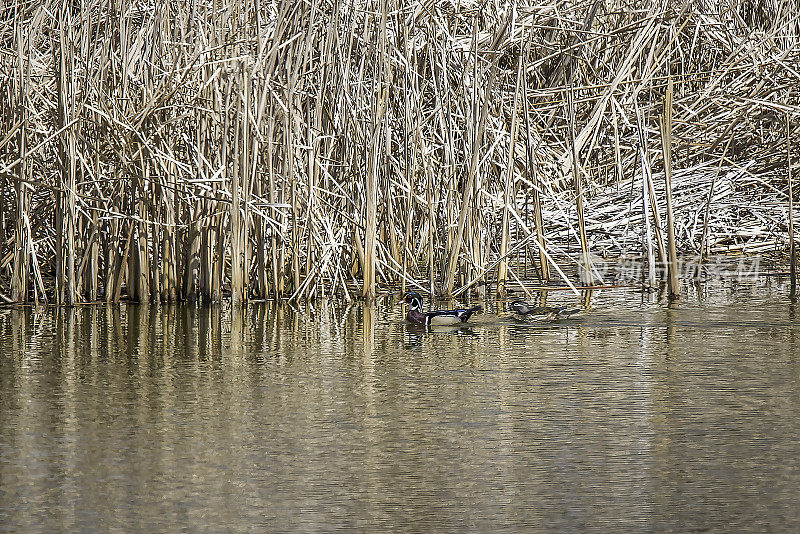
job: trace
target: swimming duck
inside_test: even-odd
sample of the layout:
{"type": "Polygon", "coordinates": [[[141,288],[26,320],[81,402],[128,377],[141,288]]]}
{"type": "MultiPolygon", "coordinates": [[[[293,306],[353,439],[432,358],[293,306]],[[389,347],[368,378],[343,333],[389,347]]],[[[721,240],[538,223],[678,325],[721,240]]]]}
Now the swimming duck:
{"type": "Polygon", "coordinates": [[[510,303],[509,307],[516,317],[523,320],[546,322],[550,322],[568,318],[583,311],[579,308],[554,307],[542,306],[544,307],[533,306],[521,300],[517,299],[510,303]]]}
{"type": "Polygon", "coordinates": [[[405,318],[411,323],[420,324],[427,326],[436,325],[452,325],[464,323],[475,313],[482,310],[482,306],[477,306],[467,309],[442,310],[429,312],[422,312],[423,298],[419,293],[412,291],[405,293],[401,302],[409,305],[409,309],[405,318]]]}

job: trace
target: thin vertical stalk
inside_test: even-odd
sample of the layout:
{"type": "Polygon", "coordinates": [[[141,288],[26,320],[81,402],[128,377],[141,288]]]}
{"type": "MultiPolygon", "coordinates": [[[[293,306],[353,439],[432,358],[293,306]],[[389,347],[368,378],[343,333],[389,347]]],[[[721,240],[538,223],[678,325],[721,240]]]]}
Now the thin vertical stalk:
{"type": "Polygon", "coordinates": [[[549,270],[549,263],[541,251],[546,249],[543,224],[540,192],[541,184],[538,171],[538,163],[535,150],[531,136],[528,89],[527,86],[527,77],[523,71],[524,96],[523,101],[525,108],[526,142],[526,156],[527,168],[530,174],[532,185],[532,192],[534,208],[534,221],[539,252],[540,280],[545,281],[550,279],[549,270]]]}
{"type": "MultiPolygon", "coordinates": [[[[211,287],[211,301],[220,302],[222,298],[222,284],[225,261],[225,212],[218,208],[213,235],[213,245],[211,287]]],[[[226,180],[230,176],[230,172],[228,159],[229,147],[228,133],[230,128],[230,119],[229,114],[223,111],[231,108],[231,100],[232,82],[230,74],[224,77],[224,96],[218,93],[214,103],[218,106],[215,111],[217,115],[223,115],[221,138],[221,148],[219,152],[220,158],[218,164],[223,170],[223,176],[226,180]]]]}
{"type": "Polygon", "coordinates": [[[381,140],[380,132],[384,132],[383,123],[384,114],[387,102],[388,84],[385,68],[388,61],[386,57],[386,39],[387,9],[386,0],[381,1],[381,11],[380,34],[378,42],[378,69],[377,76],[380,83],[377,94],[377,101],[375,105],[369,156],[369,170],[366,179],[366,211],[364,253],[363,282],[362,297],[367,301],[375,298],[375,281],[377,222],[377,194],[381,140]]]}
{"type": "MultiPolygon", "coordinates": [[[[243,155],[246,150],[244,137],[246,129],[246,121],[243,117],[243,104],[242,99],[237,97],[236,129],[235,127],[233,168],[231,174],[231,189],[232,201],[230,205],[231,271],[231,299],[234,306],[240,305],[244,300],[243,257],[241,203],[240,196],[241,192],[240,179],[240,174],[244,175],[246,169],[241,168],[245,163],[243,155]]],[[[240,61],[238,77],[239,86],[244,78],[244,66],[240,61]]],[[[230,83],[236,83],[232,79],[230,83]]]]}
{"type": "MultiPolygon", "coordinates": [[[[266,266],[267,268],[265,242],[265,220],[267,209],[265,209],[265,216],[258,217],[257,222],[254,223],[254,238],[256,245],[255,253],[256,257],[256,279],[257,295],[261,298],[266,298],[268,292],[267,275],[266,266]]],[[[255,177],[255,168],[253,177],[254,181],[255,195],[259,198],[263,198],[263,180],[259,177],[255,177]]]]}
{"type": "Polygon", "coordinates": [[[797,287],[796,289],[797,280],[796,278],[797,272],[797,258],[794,233],[793,196],[793,191],[791,171],[791,149],[790,126],[790,117],[788,111],[786,114],[786,141],[787,163],[787,176],[789,196],[788,202],[789,216],[789,225],[788,230],[790,246],[790,297],[792,301],[796,300],[797,287]]]}
{"type": "MultiPolygon", "coordinates": [[[[163,231],[162,266],[162,300],[169,302],[177,301],[176,280],[177,263],[176,258],[177,241],[176,237],[177,221],[175,190],[176,170],[171,162],[167,168],[172,170],[167,177],[163,195],[164,200],[163,213],[165,218],[163,231]]],[[[126,256],[129,252],[129,243],[125,250],[126,256]]],[[[132,227],[134,223],[132,219],[130,223],[132,227]]]]}
{"type": "MultiPolygon", "coordinates": [[[[76,176],[75,159],[76,145],[74,125],[65,131],[59,138],[59,144],[61,191],[59,195],[55,226],[57,230],[56,261],[56,299],[58,303],[74,304],[76,300],[75,273],[75,252],[76,204],[75,196],[76,176]]],[[[63,128],[70,124],[73,112],[73,105],[71,101],[73,95],[72,64],[74,60],[71,17],[68,9],[64,6],[59,12],[59,42],[56,61],[58,66],[57,73],[58,107],[59,127],[63,128]]]]}
{"type": "MultiPolygon", "coordinates": [[[[643,181],[646,186],[650,209],[651,209],[654,221],[653,227],[655,232],[655,239],[658,252],[659,261],[663,264],[667,264],[667,256],[661,229],[661,217],[654,186],[652,175],[652,170],[648,153],[648,145],[644,123],[644,117],[637,105],[636,108],[638,132],[639,133],[642,156],[643,181]]],[[[654,278],[651,283],[656,283],[654,278]]]]}
{"type": "Polygon", "coordinates": [[[36,298],[37,303],[40,299],[47,304],[47,298],[41,271],[39,267],[34,244],[33,235],[27,213],[24,216],[27,234],[28,246],[30,253],[31,267],[32,273],[36,282],[34,289],[38,289],[38,294],[36,298]]]}
{"type": "Polygon", "coordinates": [[[89,301],[93,301],[97,300],[98,294],[99,262],[99,258],[100,248],[98,236],[99,232],[99,224],[98,209],[92,211],[92,225],[94,238],[90,240],[89,247],[89,253],[87,253],[89,274],[86,284],[87,295],[89,301]]]}
{"type": "MultiPolygon", "coordinates": [[[[417,174],[417,149],[419,141],[416,128],[412,126],[411,98],[410,93],[414,87],[414,74],[408,65],[413,64],[409,44],[409,27],[403,24],[403,50],[406,61],[406,74],[403,78],[403,92],[405,108],[404,121],[404,131],[407,138],[413,139],[412,143],[406,143],[404,147],[405,161],[404,172],[405,186],[407,190],[404,209],[405,218],[403,230],[402,262],[401,277],[401,292],[405,293],[408,268],[409,248],[412,244],[410,239],[412,232],[414,184],[417,174]],[[414,134],[411,138],[411,130],[414,129],[414,134]]],[[[416,51],[413,56],[416,57],[416,51]]]]}
{"type": "Polygon", "coordinates": [[[624,174],[620,149],[620,142],[617,107],[612,104],[612,113],[614,136],[614,144],[615,166],[617,183],[623,182],[624,174]]]}
{"type": "Polygon", "coordinates": [[[252,186],[251,177],[251,165],[254,155],[254,141],[251,130],[252,103],[252,71],[247,62],[242,62],[243,70],[241,78],[244,85],[242,108],[243,112],[241,118],[242,123],[243,149],[240,153],[241,157],[240,165],[242,169],[241,178],[242,182],[243,208],[240,238],[242,253],[242,272],[243,282],[242,295],[245,302],[249,299],[251,285],[250,280],[250,259],[252,255],[250,248],[250,237],[251,215],[250,206],[252,186]]]}
{"type": "Polygon", "coordinates": [[[188,215],[194,216],[194,221],[189,223],[189,231],[185,241],[183,253],[184,263],[182,290],[183,298],[190,302],[194,302],[198,300],[199,294],[197,283],[200,265],[199,255],[202,229],[198,212],[200,210],[192,209],[188,215]]]}
{"type": "Polygon", "coordinates": [[[114,275],[112,295],[112,302],[116,303],[120,302],[122,285],[125,273],[125,267],[126,266],[131,244],[134,227],[132,220],[128,227],[127,235],[121,256],[120,255],[114,275]]]}
{"type": "MultiPolygon", "coordinates": [[[[211,236],[213,231],[212,226],[213,218],[211,214],[212,201],[208,199],[200,199],[198,209],[198,218],[201,225],[198,282],[198,291],[200,298],[206,301],[210,300],[211,292],[211,275],[212,241],[211,236]]],[[[197,122],[197,151],[196,162],[198,174],[204,177],[207,175],[205,162],[209,159],[210,154],[209,145],[209,138],[212,127],[209,113],[202,109],[198,109],[197,122]]],[[[208,79],[208,67],[201,69],[203,81],[208,79]]],[[[210,90],[206,88],[201,94],[206,99],[213,98],[210,94],[210,90]]],[[[212,196],[215,184],[211,183],[212,196]]]]}
{"type": "Polygon", "coordinates": [[[656,268],[653,250],[652,236],[650,224],[650,215],[649,211],[650,203],[649,193],[650,189],[648,185],[649,165],[647,154],[647,148],[641,114],[637,105],[636,110],[642,171],[642,204],[643,226],[646,238],[645,243],[648,267],[647,274],[644,284],[647,288],[653,288],[656,282],[656,268]]]}
{"type": "MultiPolygon", "coordinates": [[[[276,228],[272,228],[270,234],[270,252],[272,283],[272,294],[275,299],[280,298],[279,283],[281,276],[281,264],[279,263],[278,246],[278,234],[276,228]]],[[[276,192],[275,175],[273,155],[275,121],[270,117],[268,133],[267,158],[268,174],[269,202],[274,207],[276,203],[276,192]]],[[[278,216],[282,218],[283,214],[278,216]]]]}
{"type": "MultiPolygon", "coordinates": [[[[715,185],[720,173],[724,161],[729,148],[734,138],[733,134],[731,134],[721,155],[716,169],[714,177],[711,182],[705,204],[703,222],[703,226],[700,247],[700,264],[704,263],[709,254],[708,236],[708,232],[710,213],[710,209],[715,189],[715,185]]],[[[728,127],[728,131],[732,131],[737,121],[735,119],[732,124],[728,127]]]]}
{"type": "MultiPolygon", "coordinates": [[[[292,285],[292,293],[300,287],[300,263],[299,259],[300,251],[299,208],[298,190],[297,179],[295,175],[294,120],[296,71],[292,69],[288,73],[287,96],[286,100],[288,109],[285,132],[286,138],[285,146],[284,183],[289,183],[290,193],[291,215],[292,232],[291,239],[292,285]]],[[[288,51],[288,58],[287,65],[291,66],[296,58],[291,47],[288,51]]]]}
{"type": "Polygon", "coordinates": [[[135,237],[135,245],[136,249],[132,255],[136,264],[138,275],[135,280],[129,280],[129,286],[136,286],[135,291],[140,302],[146,302],[150,300],[151,292],[150,275],[149,230],[148,226],[144,221],[148,220],[149,216],[147,203],[143,194],[149,187],[149,164],[145,160],[143,151],[139,151],[139,168],[140,172],[138,189],[141,196],[135,201],[138,206],[138,214],[140,222],[136,223],[138,228],[135,237]]]}
{"type": "Polygon", "coordinates": [[[664,242],[664,238],[661,226],[662,219],[658,205],[652,173],[648,157],[648,164],[646,170],[645,180],[648,190],[649,205],[652,212],[654,223],[653,225],[659,261],[663,264],[668,263],[668,255],[664,242]]]}
{"type": "MultiPolygon", "coordinates": [[[[31,242],[25,238],[25,219],[28,209],[28,184],[21,180],[17,180],[15,188],[16,198],[16,204],[14,244],[14,263],[11,284],[11,299],[16,302],[27,302],[29,247],[31,242]]],[[[23,45],[21,17],[17,17],[17,33],[16,37],[17,45],[18,81],[17,105],[22,123],[18,133],[19,161],[17,168],[18,176],[27,176],[27,144],[28,122],[27,97],[28,83],[25,56],[23,52],[23,45]]]]}
{"type": "Polygon", "coordinates": [[[517,118],[520,92],[521,80],[524,75],[522,68],[523,64],[523,55],[521,52],[518,57],[517,76],[511,120],[508,155],[506,167],[506,176],[504,184],[504,201],[500,249],[499,253],[502,259],[498,265],[497,284],[497,298],[505,297],[508,267],[505,257],[508,253],[509,233],[510,229],[509,212],[511,203],[515,198],[515,190],[513,174],[515,163],[515,156],[514,152],[517,134],[517,118]]]}
{"type": "MultiPolygon", "coordinates": [[[[435,242],[436,238],[434,206],[433,177],[428,166],[425,164],[424,169],[426,193],[427,220],[428,228],[427,257],[428,279],[429,293],[434,296],[435,291],[435,242]]],[[[419,129],[419,118],[417,121],[419,129]]]]}
{"type": "Polygon", "coordinates": [[[667,216],[668,277],[668,291],[670,299],[678,299],[680,295],[680,286],[678,276],[678,266],[676,246],[672,196],[672,154],[671,150],[672,140],[672,106],[673,92],[672,79],[670,75],[664,104],[662,127],[662,140],[665,180],[665,189],[667,216]]]}
{"type": "Polygon", "coordinates": [[[571,85],[567,94],[568,100],[567,104],[569,117],[569,131],[572,153],[572,166],[575,192],[576,196],[576,207],[578,219],[579,234],[582,258],[582,266],[581,277],[583,282],[588,285],[593,285],[594,281],[593,270],[589,255],[588,241],[586,236],[584,214],[583,195],[581,179],[578,162],[578,152],[575,140],[575,118],[572,86],[571,85]]]}

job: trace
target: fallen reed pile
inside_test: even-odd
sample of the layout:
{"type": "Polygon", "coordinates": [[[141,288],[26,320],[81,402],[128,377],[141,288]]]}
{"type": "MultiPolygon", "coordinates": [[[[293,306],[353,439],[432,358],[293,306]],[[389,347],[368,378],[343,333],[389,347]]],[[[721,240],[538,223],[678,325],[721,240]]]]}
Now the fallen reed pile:
{"type": "Polygon", "coordinates": [[[266,298],[303,299],[330,294],[374,296],[379,287],[413,286],[448,296],[496,279],[499,289],[529,261],[543,278],[563,277],[564,252],[580,248],[587,268],[591,255],[666,254],[665,213],[674,213],[676,248],[682,252],[754,252],[787,248],[788,163],[798,166],[785,152],[800,140],[800,2],[796,0],[704,2],[687,1],[399,2],[394,0],[182,2],[87,0],[78,3],[47,0],[38,3],[6,2],[0,8],[0,293],[6,301],[48,300],[66,304],[98,300],[203,300],[266,298]],[[665,205],[664,154],[671,154],[672,206],[665,205]]]}

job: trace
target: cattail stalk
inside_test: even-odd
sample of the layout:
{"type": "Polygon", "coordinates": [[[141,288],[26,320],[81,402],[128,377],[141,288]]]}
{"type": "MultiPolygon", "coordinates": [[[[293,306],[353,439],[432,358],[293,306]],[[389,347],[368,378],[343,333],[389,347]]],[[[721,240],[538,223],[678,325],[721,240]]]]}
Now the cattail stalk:
{"type": "Polygon", "coordinates": [[[371,129],[372,133],[368,155],[368,171],[365,184],[366,204],[363,275],[363,283],[362,296],[365,300],[369,301],[375,298],[376,268],[377,210],[377,192],[381,143],[382,139],[380,134],[384,132],[383,123],[383,117],[388,97],[388,81],[385,76],[386,56],[386,33],[387,11],[386,0],[381,2],[381,12],[380,33],[377,44],[378,78],[381,82],[377,89],[377,101],[373,107],[374,121],[371,129]]]}
{"type": "Polygon", "coordinates": [[[567,94],[568,99],[567,102],[569,122],[569,130],[572,153],[572,167],[574,184],[576,199],[576,205],[582,261],[581,266],[582,281],[587,285],[593,285],[594,281],[593,270],[589,254],[588,241],[585,228],[583,197],[582,183],[578,162],[578,153],[577,146],[575,142],[575,117],[573,97],[573,89],[571,85],[567,94]]]}
{"type": "MultiPolygon", "coordinates": [[[[60,170],[62,190],[58,196],[55,225],[57,241],[56,252],[56,303],[73,304],[77,301],[75,282],[75,235],[77,214],[75,194],[76,180],[76,152],[75,125],[66,129],[59,140],[60,170]]],[[[58,64],[57,76],[59,126],[63,128],[72,123],[73,107],[72,98],[74,86],[72,78],[74,54],[71,18],[68,10],[64,8],[59,11],[59,46],[53,51],[57,54],[54,60],[58,64]]]]}
{"type": "Polygon", "coordinates": [[[672,108],[673,90],[672,79],[670,76],[664,103],[662,126],[662,141],[664,165],[667,227],[668,267],[668,288],[669,298],[677,300],[680,296],[680,286],[678,276],[678,266],[672,196],[672,108]]]}
{"type": "Polygon", "coordinates": [[[532,186],[531,190],[532,194],[534,214],[534,222],[539,252],[540,280],[547,281],[550,277],[548,261],[540,251],[546,250],[540,190],[542,181],[539,178],[537,171],[538,165],[535,148],[531,136],[531,126],[529,104],[530,97],[528,93],[527,78],[523,70],[523,97],[526,132],[526,167],[531,178],[532,186]]]}
{"type": "Polygon", "coordinates": [[[504,206],[501,232],[500,255],[502,259],[498,265],[497,284],[497,295],[499,299],[505,296],[508,266],[505,257],[508,253],[509,233],[510,229],[509,218],[509,210],[511,202],[515,198],[513,173],[515,158],[514,151],[517,133],[517,117],[521,80],[524,75],[522,68],[524,55],[519,53],[517,69],[517,76],[511,120],[511,126],[508,155],[506,166],[506,176],[504,186],[504,206]]]}
{"type": "Polygon", "coordinates": [[[639,148],[641,160],[642,174],[642,223],[645,236],[645,243],[647,262],[648,266],[647,275],[643,282],[646,288],[651,288],[655,287],[656,281],[656,265],[653,250],[652,232],[650,224],[649,206],[650,204],[650,192],[651,188],[648,185],[648,177],[650,173],[649,160],[647,153],[647,146],[641,114],[637,105],[636,110],[639,139],[639,148]]]}
{"type": "MultiPolygon", "coordinates": [[[[27,290],[28,284],[29,257],[31,253],[31,241],[25,238],[26,220],[29,201],[28,184],[21,180],[17,180],[15,187],[16,204],[15,208],[14,239],[13,243],[14,247],[13,271],[11,281],[11,299],[16,302],[27,302],[28,294],[27,290]]],[[[23,51],[23,44],[21,19],[17,16],[16,41],[17,39],[18,90],[16,94],[18,114],[22,120],[18,133],[19,158],[16,167],[18,176],[28,176],[28,166],[26,148],[28,133],[28,121],[27,98],[29,86],[26,65],[26,57],[23,51]]]]}
{"type": "MultiPolygon", "coordinates": [[[[703,263],[708,256],[709,252],[708,234],[710,210],[716,183],[729,148],[734,138],[733,134],[731,134],[719,159],[714,176],[711,182],[705,203],[704,209],[703,226],[700,245],[700,262],[703,263]]],[[[734,119],[726,130],[724,135],[732,131],[739,119],[734,119]]]]}
{"type": "Polygon", "coordinates": [[[794,234],[793,197],[793,191],[791,169],[791,148],[790,125],[790,117],[788,111],[786,114],[786,146],[787,168],[788,194],[789,192],[788,207],[789,212],[788,229],[790,249],[790,297],[792,301],[796,301],[797,267],[797,258],[794,234]]]}
{"type": "MultiPolygon", "coordinates": [[[[231,298],[233,306],[237,306],[245,301],[246,297],[244,287],[244,272],[245,260],[244,255],[242,206],[241,195],[242,189],[241,178],[247,174],[246,162],[247,140],[246,99],[249,93],[245,87],[244,103],[242,98],[236,98],[237,119],[235,126],[233,168],[231,174],[231,189],[232,201],[230,205],[231,243],[231,298]]],[[[240,63],[237,79],[239,86],[246,85],[244,69],[244,65],[240,63]]]]}

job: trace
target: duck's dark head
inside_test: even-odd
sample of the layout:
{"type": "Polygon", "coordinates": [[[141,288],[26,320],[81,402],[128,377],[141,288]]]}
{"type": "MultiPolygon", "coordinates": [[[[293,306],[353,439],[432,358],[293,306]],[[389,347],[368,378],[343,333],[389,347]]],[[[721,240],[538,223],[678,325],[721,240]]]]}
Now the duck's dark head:
{"type": "Polygon", "coordinates": [[[423,300],[422,296],[418,293],[413,291],[409,291],[404,294],[401,302],[409,305],[411,309],[421,310],[423,305],[423,300]]]}
{"type": "Polygon", "coordinates": [[[515,313],[524,315],[528,313],[531,309],[530,305],[522,300],[518,299],[513,301],[508,305],[509,309],[515,313]]]}

